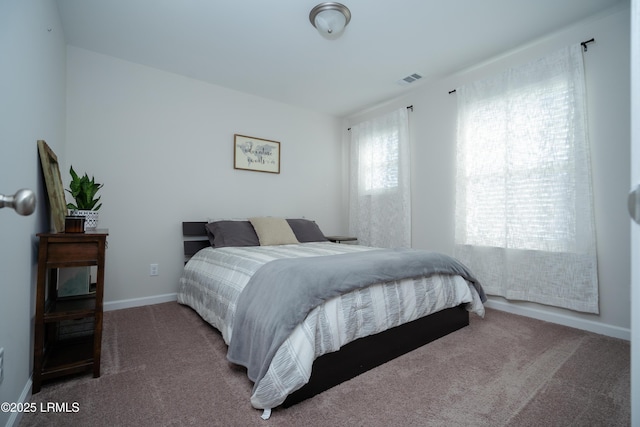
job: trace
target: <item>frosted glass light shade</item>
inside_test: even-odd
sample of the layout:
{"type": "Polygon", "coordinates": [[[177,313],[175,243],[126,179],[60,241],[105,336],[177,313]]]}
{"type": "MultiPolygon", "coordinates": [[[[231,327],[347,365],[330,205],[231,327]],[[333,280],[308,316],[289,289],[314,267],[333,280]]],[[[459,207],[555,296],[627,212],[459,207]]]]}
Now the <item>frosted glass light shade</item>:
{"type": "Polygon", "coordinates": [[[311,10],[309,17],[312,24],[319,32],[324,37],[330,39],[334,39],[340,36],[351,19],[351,14],[348,8],[340,3],[332,2],[326,2],[318,5],[311,10]]]}
{"type": "Polygon", "coordinates": [[[341,34],[345,28],[346,20],[345,16],[340,12],[331,10],[327,10],[318,14],[315,19],[315,25],[319,32],[325,37],[335,37],[341,34]]]}

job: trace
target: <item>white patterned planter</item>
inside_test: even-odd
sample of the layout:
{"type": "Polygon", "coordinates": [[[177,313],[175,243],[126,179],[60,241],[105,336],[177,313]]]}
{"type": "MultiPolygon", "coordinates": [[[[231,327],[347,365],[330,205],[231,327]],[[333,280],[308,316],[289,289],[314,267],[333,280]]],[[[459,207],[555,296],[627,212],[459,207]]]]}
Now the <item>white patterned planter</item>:
{"type": "Polygon", "coordinates": [[[99,217],[97,211],[87,210],[71,210],[70,216],[80,216],[85,217],[85,223],[84,227],[85,231],[91,231],[96,229],[97,227],[99,217]]]}

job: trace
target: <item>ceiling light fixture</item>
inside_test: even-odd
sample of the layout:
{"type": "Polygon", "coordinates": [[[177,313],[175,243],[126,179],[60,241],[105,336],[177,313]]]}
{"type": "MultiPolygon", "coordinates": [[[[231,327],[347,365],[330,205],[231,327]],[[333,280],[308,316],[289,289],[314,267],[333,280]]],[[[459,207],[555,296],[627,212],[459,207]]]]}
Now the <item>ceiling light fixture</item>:
{"type": "Polygon", "coordinates": [[[333,2],[324,2],[314,7],[309,14],[309,19],[311,23],[319,32],[322,36],[328,39],[336,39],[341,35],[351,18],[351,13],[349,9],[341,3],[333,2]]]}

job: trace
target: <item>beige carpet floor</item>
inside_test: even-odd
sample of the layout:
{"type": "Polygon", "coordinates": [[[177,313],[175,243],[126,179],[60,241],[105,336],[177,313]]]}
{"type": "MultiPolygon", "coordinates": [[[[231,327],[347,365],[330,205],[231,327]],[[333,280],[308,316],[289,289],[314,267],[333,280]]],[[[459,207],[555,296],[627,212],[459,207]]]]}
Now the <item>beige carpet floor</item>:
{"type": "Polygon", "coordinates": [[[230,365],[225,358],[226,347],[220,335],[189,308],[173,302],[105,313],[104,326],[102,376],[94,380],[90,374],[47,384],[30,400],[38,404],[49,402],[77,404],[77,413],[37,413],[23,415],[20,426],[387,426],[623,426],[630,425],[630,346],[629,342],[489,309],[484,320],[472,314],[469,326],[385,364],[308,400],[286,409],[276,409],[268,421],[260,419],[261,411],[252,408],[249,402],[251,385],[243,369],[230,365]]]}

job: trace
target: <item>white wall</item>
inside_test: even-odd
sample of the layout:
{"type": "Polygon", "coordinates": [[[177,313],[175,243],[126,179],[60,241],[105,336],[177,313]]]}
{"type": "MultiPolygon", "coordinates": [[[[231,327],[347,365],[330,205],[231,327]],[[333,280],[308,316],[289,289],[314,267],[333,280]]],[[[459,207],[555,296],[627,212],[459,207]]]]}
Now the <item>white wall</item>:
{"type": "Polygon", "coordinates": [[[105,293],[105,303],[176,293],[180,273],[183,266],[181,224],[185,220],[205,220],[209,218],[245,218],[251,216],[305,217],[316,220],[325,234],[344,232],[343,207],[341,203],[340,127],[337,119],[77,48],[69,47],[67,51],[67,154],[62,176],[64,185],[68,187],[70,164],[79,172],[87,171],[103,184],[99,227],[109,227],[105,293]],[[233,169],[233,133],[281,141],[281,174],[274,174],[233,169]],[[149,263],[158,263],[160,276],[149,277],[149,263]]]}
{"type": "MultiPolygon", "coordinates": [[[[37,256],[35,234],[49,229],[44,186],[41,176],[36,141],[43,138],[59,154],[64,154],[65,70],[65,45],[56,6],[52,0],[2,0],[0,6],[0,106],[0,194],[11,195],[21,188],[30,188],[37,193],[37,208],[34,214],[26,217],[17,215],[13,210],[6,208],[0,210],[0,347],[4,348],[3,380],[0,384],[0,402],[20,402],[29,396],[32,359],[32,330],[37,256]]],[[[18,413],[0,412],[0,426],[16,423],[18,413]]]]}
{"type": "Polygon", "coordinates": [[[630,315],[630,251],[629,222],[626,210],[626,201],[630,172],[629,166],[630,142],[629,80],[630,18],[628,4],[584,22],[464,71],[438,80],[426,82],[407,95],[349,118],[347,126],[379,113],[403,106],[414,105],[414,111],[410,116],[413,137],[412,154],[412,235],[414,247],[453,253],[454,238],[456,95],[447,92],[466,83],[490,76],[507,68],[535,59],[560,47],[595,38],[584,55],[587,84],[590,136],[591,140],[599,266],[600,315],[590,315],[529,303],[508,302],[499,298],[491,298],[492,306],[629,339],[630,315]]]}

